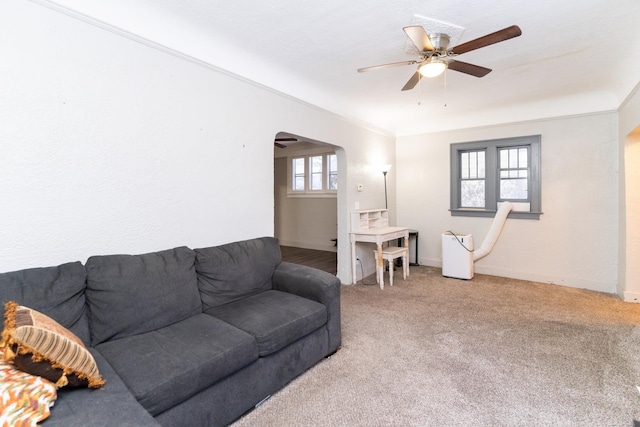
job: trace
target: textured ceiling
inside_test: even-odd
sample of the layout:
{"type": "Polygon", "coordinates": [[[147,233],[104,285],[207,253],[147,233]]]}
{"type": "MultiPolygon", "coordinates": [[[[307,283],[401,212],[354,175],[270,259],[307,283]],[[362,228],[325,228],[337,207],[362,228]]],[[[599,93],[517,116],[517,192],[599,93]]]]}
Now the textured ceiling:
{"type": "Polygon", "coordinates": [[[510,0],[405,0],[401,1],[373,0],[307,2],[296,0],[269,1],[171,0],[31,0],[80,17],[134,38],[141,38],[186,55],[393,135],[402,135],[616,109],[637,85],[640,77],[640,0],[510,0]],[[452,71],[433,79],[424,79],[411,91],[399,91],[417,68],[413,65],[356,73],[358,68],[416,58],[402,28],[414,24],[435,25],[450,34],[453,46],[515,24],[522,29],[523,36],[461,55],[460,60],[490,68],[492,72],[481,79],[452,71]]]}

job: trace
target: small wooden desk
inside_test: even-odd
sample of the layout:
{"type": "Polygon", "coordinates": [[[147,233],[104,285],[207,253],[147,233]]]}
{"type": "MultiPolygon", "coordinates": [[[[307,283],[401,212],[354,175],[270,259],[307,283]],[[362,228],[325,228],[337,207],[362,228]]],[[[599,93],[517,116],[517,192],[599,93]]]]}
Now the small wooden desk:
{"type": "Polygon", "coordinates": [[[382,243],[400,238],[404,238],[404,246],[408,249],[409,236],[408,227],[391,227],[387,226],[385,227],[371,228],[350,233],[352,260],[352,270],[353,284],[357,283],[356,257],[356,242],[363,242],[376,243],[378,252],[377,261],[377,276],[381,278],[381,288],[383,285],[383,267],[384,263],[382,257],[382,243]]]}

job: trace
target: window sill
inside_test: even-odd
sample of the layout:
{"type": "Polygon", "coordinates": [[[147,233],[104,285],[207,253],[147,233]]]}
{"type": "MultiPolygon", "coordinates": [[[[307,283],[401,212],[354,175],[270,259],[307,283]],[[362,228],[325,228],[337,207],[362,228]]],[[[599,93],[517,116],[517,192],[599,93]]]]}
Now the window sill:
{"type": "Polygon", "coordinates": [[[337,198],[337,192],[319,192],[315,193],[307,192],[301,192],[297,193],[291,192],[286,194],[288,198],[337,198]]]}
{"type": "MultiPolygon", "coordinates": [[[[451,216],[481,217],[488,217],[493,218],[497,211],[495,210],[473,209],[449,209],[451,216]]],[[[524,219],[539,220],[543,212],[533,212],[511,211],[508,216],[508,218],[513,219],[524,219]]]]}

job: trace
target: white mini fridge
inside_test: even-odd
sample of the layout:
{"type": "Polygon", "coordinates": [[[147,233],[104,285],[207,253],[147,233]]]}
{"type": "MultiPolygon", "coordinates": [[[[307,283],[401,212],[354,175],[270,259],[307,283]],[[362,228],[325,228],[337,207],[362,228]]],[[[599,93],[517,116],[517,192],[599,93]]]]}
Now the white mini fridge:
{"type": "Polygon", "coordinates": [[[472,235],[460,235],[447,232],[442,234],[442,275],[448,277],[463,279],[472,279],[474,275],[473,240],[472,235]]]}

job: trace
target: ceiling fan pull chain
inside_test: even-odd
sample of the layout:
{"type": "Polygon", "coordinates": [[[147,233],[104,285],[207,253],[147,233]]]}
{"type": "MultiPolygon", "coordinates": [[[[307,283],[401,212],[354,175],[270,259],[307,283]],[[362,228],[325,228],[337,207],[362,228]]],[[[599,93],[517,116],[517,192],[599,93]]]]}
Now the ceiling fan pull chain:
{"type": "Polygon", "coordinates": [[[445,68],[444,77],[444,106],[446,109],[447,105],[447,71],[445,68]]]}

